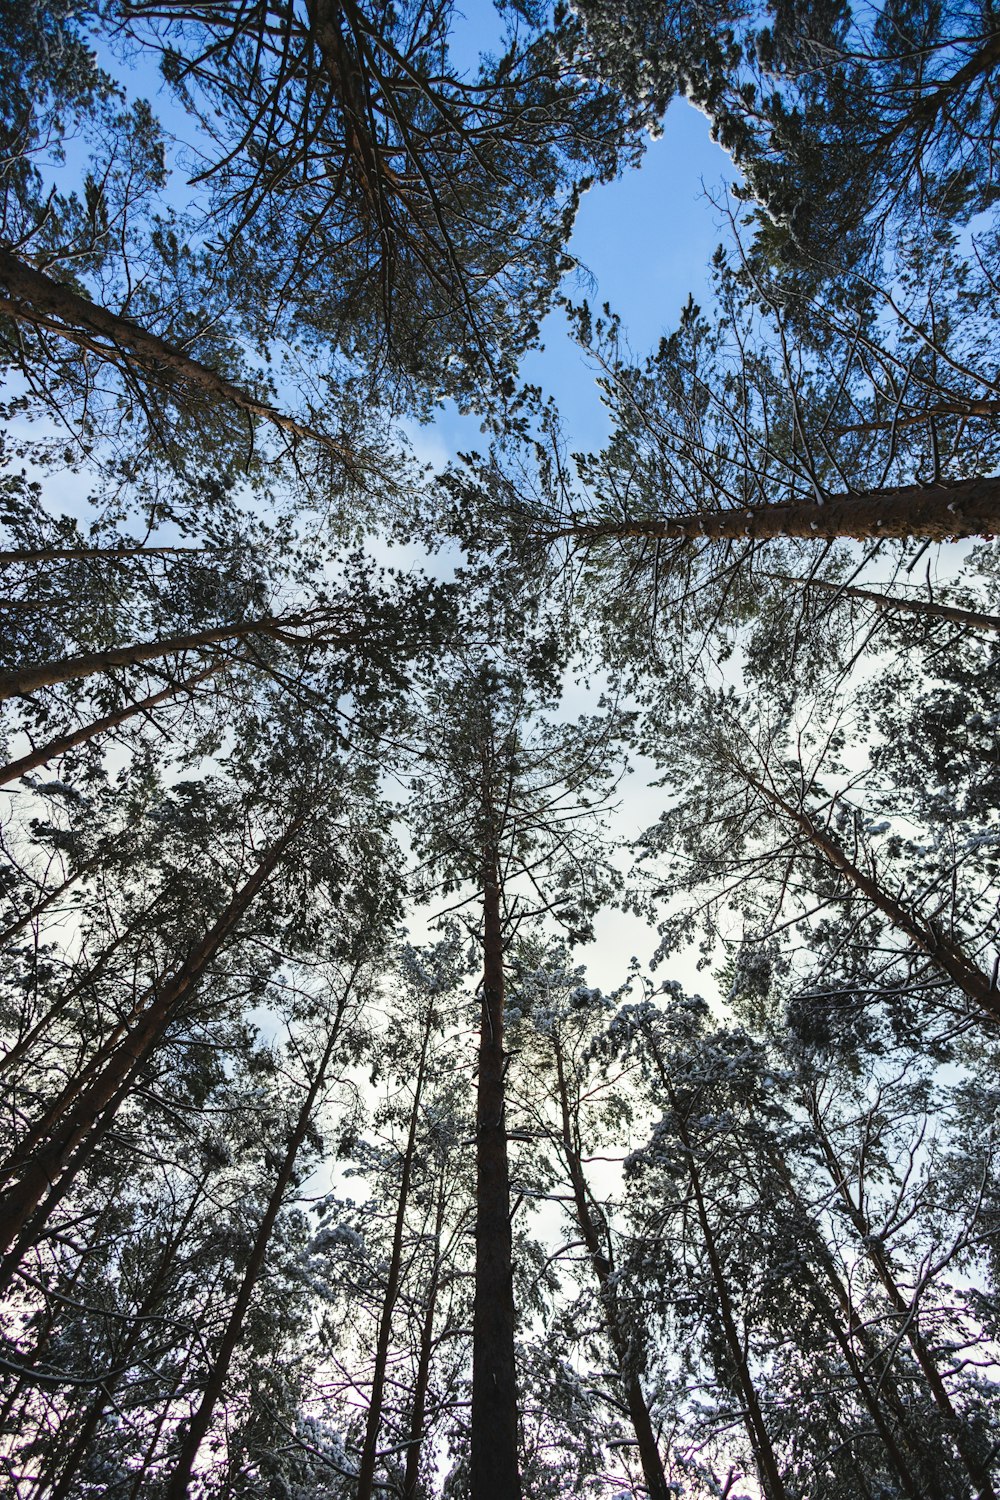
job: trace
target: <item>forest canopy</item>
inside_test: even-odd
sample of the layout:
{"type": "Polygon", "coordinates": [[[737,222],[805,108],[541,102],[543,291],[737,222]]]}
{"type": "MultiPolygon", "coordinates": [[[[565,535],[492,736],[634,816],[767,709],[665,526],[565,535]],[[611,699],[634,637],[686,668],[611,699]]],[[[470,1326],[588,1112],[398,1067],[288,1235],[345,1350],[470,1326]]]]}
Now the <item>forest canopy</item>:
{"type": "Polygon", "coordinates": [[[855,10],[841,0],[481,4],[464,16],[450,0],[16,0],[0,7],[0,942],[0,1460],[3,1492],[23,1500],[996,1500],[1000,1478],[1000,262],[1000,24],[987,4],[901,0],[855,10]],[[572,239],[579,208],[642,165],[673,100],[698,106],[734,179],[717,202],[722,242],[671,331],[659,306],[638,327],[593,294],[572,239]],[[607,419],[581,440],[535,358],[554,328],[573,341],[607,419]],[[476,449],[428,465],[423,437],[448,412],[477,428],[476,449]]]}

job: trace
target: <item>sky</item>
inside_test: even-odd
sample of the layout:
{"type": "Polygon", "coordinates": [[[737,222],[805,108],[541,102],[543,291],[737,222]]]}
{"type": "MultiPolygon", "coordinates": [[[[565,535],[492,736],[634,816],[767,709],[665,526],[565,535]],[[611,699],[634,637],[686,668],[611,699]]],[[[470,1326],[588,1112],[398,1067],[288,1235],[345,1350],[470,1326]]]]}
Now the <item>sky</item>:
{"type": "MultiPolygon", "coordinates": [[[[738,174],[725,152],[711,140],[708,119],[685,100],[677,98],[666,113],[662,136],[649,142],[641,163],[614,182],[595,185],[584,195],[568,249],[581,268],[567,277],[561,290],[573,301],[586,300],[598,310],[606,301],[621,316],[633,350],[640,355],[654,348],[663,334],[673,331],[689,294],[704,303],[709,293],[709,266],[714,249],[725,238],[717,203],[738,174]]],[[[541,326],[541,349],[530,353],[522,365],[522,376],[556,398],[571,449],[593,449],[610,430],[593,372],[569,335],[565,315],[556,308],[541,326]]],[[[477,418],[461,415],[448,404],[429,428],[409,430],[418,454],[434,464],[484,444],[477,418]]]]}

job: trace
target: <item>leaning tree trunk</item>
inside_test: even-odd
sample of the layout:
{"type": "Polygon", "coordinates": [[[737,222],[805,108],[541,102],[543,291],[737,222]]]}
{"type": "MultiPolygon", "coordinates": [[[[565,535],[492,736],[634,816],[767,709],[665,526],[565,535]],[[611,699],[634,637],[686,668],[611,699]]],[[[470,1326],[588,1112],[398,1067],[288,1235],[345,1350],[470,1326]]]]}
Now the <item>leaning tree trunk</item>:
{"type": "Polygon", "coordinates": [[[810,1091],[806,1101],[831,1181],[859,1238],[863,1251],[871,1263],[893,1309],[900,1321],[900,1327],[924,1376],[930,1394],[959,1453],[979,1500],[996,1500],[996,1493],[986,1463],[975,1449],[960,1415],[955,1409],[934,1357],[920,1329],[915,1307],[900,1289],[880,1239],[872,1233],[872,1227],[860,1203],[855,1201],[848,1187],[846,1177],[824,1125],[815,1094],[810,1091]]]}
{"type": "Polygon", "coordinates": [[[503,1033],[505,991],[499,859],[497,848],[489,848],[484,856],[484,951],[478,1077],[477,1120],[476,1268],[473,1328],[473,1374],[471,1456],[471,1500],[519,1500],[521,1491],[518,1467],[518,1423],[514,1339],[514,1319],[509,1177],[505,1115],[505,1059],[503,1033]]]}
{"type": "Polygon", "coordinates": [[[906,613],[928,619],[940,619],[967,626],[972,629],[993,632],[1000,631],[1000,616],[982,613],[930,600],[911,599],[841,583],[832,580],[809,577],[804,578],[766,572],[756,575],[778,582],[789,583],[800,587],[824,590],[837,596],[861,600],[886,613],[906,613]]]}
{"type": "MultiPolygon", "coordinates": [[[[286,619],[270,617],[161,638],[155,641],[141,642],[33,665],[0,675],[0,700],[19,695],[27,695],[42,688],[82,678],[117,667],[136,665],[168,655],[255,636],[287,639],[283,632],[309,624],[308,615],[286,619]]],[[[347,631],[337,636],[338,643],[356,644],[360,638],[356,631],[347,631]]]]}
{"type": "Polygon", "coordinates": [[[26,913],[6,928],[0,935],[0,948],[6,946],[78,881],[86,877],[99,867],[103,858],[103,853],[98,853],[86,861],[49,892],[26,913]]]}
{"type": "Polygon", "coordinates": [[[18,258],[10,249],[0,247],[0,284],[6,288],[6,295],[0,295],[0,313],[59,337],[118,366],[139,371],[162,384],[179,385],[200,396],[225,400],[253,417],[264,420],[291,437],[316,442],[345,462],[353,462],[351,451],[327,434],[284,414],[155,334],[91,301],[18,258]]]}
{"type": "Polygon", "coordinates": [[[324,1083],[340,1032],[347,996],[346,990],[342,997],[323,1052],[301,1108],[247,1262],[239,1291],[232,1309],[202,1398],[190,1421],[176,1465],[164,1492],[165,1500],[186,1500],[198,1451],[208,1431],[215,1408],[222,1396],[232,1359],[238,1345],[245,1318],[263,1269],[268,1245],[294,1170],[296,1160],[309,1128],[318,1095],[324,1083]]]}
{"type": "Polygon", "coordinates": [[[192,689],[203,681],[220,674],[224,670],[223,666],[215,664],[184,681],[168,687],[120,710],[54,739],[0,768],[0,785],[4,785],[44,765],[82,744],[88,743],[103,734],[177,696],[192,689]]]}
{"type": "Polygon", "coordinates": [[[805,808],[790,803],[775,790],[753,776],[745,767],[734,762],[735,769],[748,785],[755,789],[773,809],[796,826],[833,867],[838,871],[917,948],[927,955],[934,964],[966,997],[996,1020],[1000,1020],[1000,994],[995,983],[959,945],[905,907],[855,864],[830,835],[815,822],[805,808]]]}
{"type": "Polygon", "coordinates": [[[561,1123],[563,1152],[570,1178],[576,1221],[598,1282],[605,1325],[624,1388],[649,1500],[670,1500],[673,1492],[666,1479],[649,1409],[629,1349],[629,1340],[615,1289],[610,1245],[603,1245],[591,1210],[592,1198],[583,1170],[580,1148],[575,1140],[562,1051],[558,1036],[553,1032],[552,1039],[555,1059],[561,1123]]]}
{"type": "MultiPolygon", "coordinates": [[[[859,1316],[849,1292],[837,1270],[832,1253],[817,1226],[811,1225],[813,1232],[806,1245],[833,1291],[836,1307],[810,1264],[808,1271],[808,1293],[818,1315],[831,1332],[856,1383],[860,1395],[883,1442],[890,1465],[894,1468],[903,1493],[915,1500],[937,1500],[943,1490],[937,1475],[927,1469],[926,1455],[912,1433],[906,1409],[887,1364],[873,1384],[868,1374],[878,1365],[881,1353],[867,1325],[859,1316]],[[918,1470],[916,1474],[888,1419],[887,1412],[894,1418],[901,1439],[912,1455],[918,1470]],[[838,1314],[838,1306],[847,1326],[838,1314]]],[[[784,1157],[774,1153],[768,1158],[797,1221],[811,1223],[784,1157]]]]}
{"type": "MultiPolygon", "coordinates": [[[[0,1074],[10,1071],[30,1053],[39,1039],[76,998],[92,986],[103,976],[108,964],[124,943],[144,925],[160,899],[159,895],[124,927],[118,936],[104,948],[96,960],[82,977],[67,988],[35,1023],[0,1059],[0,1074]]],[[[0,1168],[0,1181],[3,1174],[0,1168]]]]}
{"type": "Polygon", "coordinates": [[[838,494],[748,508],[741,507],[618,521],[580,521],[548,530],[541,521],[537,529],[550,540],[568,539],[581,543],[638,538],[680,541],[772,540],[790,537],[813,540],[851,537],[864,540],[918,538],[943,540],[1000,533],[1000,477],[961,480],[934,486],[910,485],[855,494],[838,494]]]}
{"type": "Polygon", "coordinates": [[[357,1500],[371,1500],[374,1480],[393,1315],[400,1290],[405,1222],[417,1142],[417,1134],[428,1050],[434,1015],[433,1003],[429,1002],[414,1082],[414,1094],[405,1149],[403,1157],[390,1257],[377,1335],[371,1394],[358,1473],[357,1500]]]}
{"type": "Polygon", "coordinates": [[[0,1266],[0,1288],[7,1287],[23,1256],[70,1185],[81,1161],[86,1160],[112,1123],[135,1078],[163,1036],[187,996],[230,937],[306,822],[301,815],[263,857],[254,873],[233,898],[228,907],[174,975],[152,993],[152,997],[128,1035],[57,1122],[58,1128],[26,1158],[16,1163],[20,1178],[0,1196],[0,1246],[10,1249],[0,1266]]]}
{"type": "Polygon", "coordinates": [[[209,1174],[206,1169],[199,1180],[178,1226],[163,1249],[153,1275],[144,1292],[123,1345],[115,1354],[115,1363],[120,1373],[104,1382],[94,1398],[75,1437],[70,1454],[57,1481],[48,1492],[48,1500],[69,1500],[74,1488],[77,1474],[105,1412],[113,1402],[115,1390],[123,1378],[143,1336],[145,1322],[161,1300],[163,1288],[182,1243],[188,1227],[200,1203],[209,1174]]]}

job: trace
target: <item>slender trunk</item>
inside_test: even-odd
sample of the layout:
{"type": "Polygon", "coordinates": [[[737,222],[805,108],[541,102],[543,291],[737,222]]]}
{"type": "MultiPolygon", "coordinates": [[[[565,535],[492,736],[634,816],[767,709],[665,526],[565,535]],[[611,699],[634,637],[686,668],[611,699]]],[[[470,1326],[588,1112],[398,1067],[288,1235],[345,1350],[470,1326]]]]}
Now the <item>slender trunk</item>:
{"type": "Polygon", "coordinates": [[[301,1108],[280,1169],[252,1247],[238,1295],[232,1309],[207,1383],[198,1407],[192,1416],[175,1468],[165,1491],[165,1500],[184,1500],[188,1496],[192,1473],[199,1449],[208,1431],[215,1408],[222,1394],[233,1355],[238,1345],[244,1321],[263,1268],[269,1241],[293,1173],[298,1153],[306,1136],[319,1093],[323,1085],[340,1031],[347,998],[347,991],[343,995],[323,1053],[301,1108]]]}
{"type": "Polygon", "coordinates": [[[433,1333],[440,1276],[441,1240],[444,1220],[445,1200],[444,1168],[442,1167],[435,1213],[434,1260],[420,1332],[418,1359],[407,1437],[406,1461],[403,1488],[403,1500],[418,1500],[419,1471],[423,1445],[426,1405],[434,1340],[433,1333]]]}
{"type": "Polygon", "coordinates": [[[7,1285],[25,1251],[76,1174],[78,1155],[88,1155],[110,1125],[133,1080],[166,1031],[181,1004],[234,931],[306,822],[305,816],[299,817],[263,857],[254,873],[233,898],[228,907],[174,975],[152,993],[152,997],[121,1046],[109,1057],[105,1065],[65,1112],[56,1131],[24,1162],[19,1180],[0,1196],[1,1246],[12,1248],[0,1267],[0,1288],[7,1285]]]}
{"type": "Polygon", "coordinates": [[[751,508],[741,507],[625,521],[581,521],[546,533],[550,540],[571,539],[583,543],[605,539],[647,538],[682,541],[771,540],[789,536],[813,540],[847,537],[865,539],[921,537],[936,541],[1000,533],[1000,477],[966,479],[939,486],[911,485],[857,494],[832,494],[821,500],[803,499],[751,508]]]}
{"type": "Polygon", "coordinates": [[[931,959],[947,978],[975,1004],[983,1009],[995,1020],[1000,1020],[1000,996],[996,985],[958,945],[907,909],[853,862],[828,833],[816,824],[805,809],[791,804],[772,788],[757,779],[744,767],[736,764],[737,773],[774,808],[798,827],[812,845],[905,936],[931,959]]]}
{"type": "Polygon", "coordinates": [[[222,665],[213,665],[182,682],[168,687],[150,696],[67,734],[57,738],[0,768],[0,785],[4,785],[38,768],[79,745],[87,743],[104,733],[119,726],[135,716],[146,713],[160,704],[191,690],[200,683],[221,673],[224,669],[222,665]]]}
{"type": "Polygon", "coordinates": [[[624,1325],[612,1278],[613,1268],[610,1245],[603,1245],[591,1209],[593,1200],[583,1170],[580,1150],[574,1132],[562,1050],[558,1035],[552,1034],[562,1130],[562,1144],[572,1189],[576,1220],[600,1288],[601,1304],[609,1339],[617,1362],[636,1439],[642,1470],[650,1500],[670,1500],[673,1493],[666,1479],[650,1414],[629,1348],[630,1341],[624,1325]]]}
{"type": "Polygon", "coordinates": [[[154,902],[133,919],[103,951],[97,960],[80,980],[67,989],[25,1035],[0,1058],[0,1074],[9,1071],[31,1051],[39,1038],[58,1017],[65,1012],[68,1006],[103,975],[108,963],[124,942],[145,924],[155,906],[154,902]]]}
{"type": "Polygon", "coordinates": [[[859,1360],[849,1335],[841,1324],[831,1303],[817,1279],[810,1274],[809,1294],[818,1314],[832,1334],[852,1375],[860,1396],[882,1441],[888,1461],[900,1484],[902,1493],[914,1500],[925,1500],[926,1491],[919,1485],[888,1421],[882,1404],[872,1387],[859,1360]]]}
{"type": "MultiPolygon", "coordinates": [[[[143,1320],[148,1317],[160,1300],[165,1281],[199,1203],[209,1174],[205,1172],[201,1177],[177,1228],[164,1248],[151,1281],[141,1299],[123,1347],[116,1353],[114,1364],[120,1369],[131,1359],[142,1338],[143,1320]]],[[[123,1377],[122,1373],[107,1381],[98,1391],[78,1432],[68,1459],[57,1482],[49,1492],[49,1500],[67,1500],[72,1493],[77,1473],[104,1414],[113,1400],[114,1392],[123,1377]]]]}
{"type": "Polygon", "coordinates": [[[667,1094],[685,1156],[691,1193],[718,1301],[725,1342],[734,1368],[743,1402],[743,1415],[749,1439],[756,1459],[761,1486],[767,1500],[787,1500],[787,1495],[764,1419],[743,1345],[738,1332],[732,1301],[704,1197],[695,1154],[668,1070],[653,1039],[647,1031],[646,1035],[656,1067],[667,1094]]]}
{"type": "Polygon", "coordinates": [[[292,437],[316,442],[348,464],[354,457],[341,443],[305,423],[284,414],[158,336],[78,294],[68,286],[29,266],[6,248],[0,247],[0,283],[6,287],[6,296],[0,296],[0,311],[23,323],[48,331],[117,365],[138,370],[164,384],[179,384],[202,396],[224,399],[254,417],[262,419],[292,437]]]}
{"type": "MultiPolygon", "coordinates": [[[[308,623],[308,617],[285,618],[272,617],[161,638],[155,641],[141,642],[34,665],[0,675],[0,700],[17,695],[26,695],[42,688],[85,677],[117,667],[135,665],[167,655],[254,636],[289,639],[285,632],[308,623]]],[[[345,632],[336,638],[344,643],[357,643],[357,632],[345,632]]]]}
{"type": "MultiPolygon", "coordinates": [[[[865,1372],[880,1361],[880,1352],[867,1327],[858,1316],[853,1300],[838,1271],[828,1246],[819,1231],[815,1231],[807,1246],[819,1264],[846,1322],[846,1329],[819,1280],[809,1272],[812,1301],[834,1336],[886,1448],[888,1458],[896,1472],[904,1493],[916,1500],[927,1494],[934,1500],[943,1500],[943,1491],[936,1475],[928,1471],[925,1455],[910,1429],[906,1408],[888,1366],[881,1371],[874,1390],[865,1372]],[[888,1408],[907,1447],[913,1456],[921,1475],[915,1476],[909,1461],[900,1448],[886,1419],[884,1407],[888,1408]],[[861,1350],[863,1360],[858,1358],[856,1344],[861,1350]]],[[[776,1173],[798,1220],[806,1220],[807,1216],[786,1161],[777,1155],[770,1157],[770,1164],[776,1173]]]]}
{"type": "Polygon", "coordinates": [[[109,561],[149,556],[156,557],[195,554],[202,554],[209,549],[183,546],[150,547],[139,545],[124,545],[115,547],[90,547],[0,550],[0,564],[25,563],[51,561],[96,559],[109,561]]]}
{"type": "Polygon", "coordinates": [[[0,947],[6,946],[78,881],[84,878],[99,867],[104,854],[97,854],[79,866],[56,887],[45,895],[35,906],[0,933],[0,947]]]}
{"type": "Polygon", "coordinates": [[[405,1220],[416,1148],[417,1130],[428,1048],[433,1020],[433,1005],[429,1003],[414,1083],[414,1095],[405,1150],[403,1158],[390,1258],[380,1317],[376,1346],[371,1395],[367,1417],[365,1435],[358,1473],[357,1500],[371,1500],[374,1480],[386,1373],[391,1335],[392,1319],[400,1287],[405,1220]]]}
{"type": "Polygon", "coordinates": [[[500,879],[498,851],[491,847],[484,857],[484,952],[477,1099],[477,1199],[471,1455],[471,1500],[519,1500],[517,1396],[514,1349],[514,1321],[509,1176],[505,1114],[505,1056],[503,1048],[504,982],[500,879]]]}
{"type": "Polygon", "coordinates": [[[994,418],[1000,416],[1000,401],[991,399],[958,398],[929,406],[921,411],[898,412],[894,417],[838,426],[832,429],[835,437],[853,433],[866,433],[882,431],[897,431],[923,424],[936,417],[943,416],[953,416],[966,419],[975,418],[994,418]]]}
{"type": "Polygon", "coordinates": [[[926,618],[945,620],[985,631],[1000,632],[1000,616],[985,614],[933,601],[904,598],[814,577],[803,578],[771,573],[763,573],[757,575],[776,581],[829,591],[837,596],[863,600],[888,613],[908,613],[926,618]]]}
{"type": "Polygon", "coordinates": [[[901,1326],[946,1429],[950,1433],[975,1489],[979,1500],[996,1500],[996,1494],[987,1467],[972,1445],[960,1415],[956,1412],[933,1355],[921,1333],[916,1308],[900,1289],[879,1238],[872,1235],[870,1223],[859,1202],[855,1201],[848,1186],[846,1177],[824,1125],[816,1096],[810,1091],[806,1102],[831,1180],[894,1311],[901,1321],[901,1326]]]}

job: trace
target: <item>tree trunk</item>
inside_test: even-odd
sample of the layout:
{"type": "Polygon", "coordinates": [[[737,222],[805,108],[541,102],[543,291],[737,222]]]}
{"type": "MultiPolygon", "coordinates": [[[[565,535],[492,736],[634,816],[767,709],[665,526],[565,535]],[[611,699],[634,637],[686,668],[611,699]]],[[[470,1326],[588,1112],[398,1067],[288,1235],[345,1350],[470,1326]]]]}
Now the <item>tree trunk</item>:
{"type": "Polygon", "coordinates": [[[831,1303],[816,1278],[810,1275],[809,1294],[818,1314],[832,1333],[850,1371],[862,1400],[881,1439],[888,1461],[900,1484],[902,1493],[914,1500],[925,1500],[926,1493],[920,1486],[898,1444],[895,1435],[878,1398],[853,1347],[850,1337],[841,1324],[831,1303]]]}
{"type": "Polygon", "coordinates": [[[570,1177],[576,1220],[600,1288],[601,1304],[609,1339],[617,1362],[636,1439],[642,1470],[650,1500],[670,1500],[673,1492],[667,1483],[650,1414],[629,1348],[629,1340],[612,1280],[613,1267],[610,1244],[603,1246],[591,1210],[592,1198],[583,1171],[580,1150],[575,1140],[562,1051],[558,1036],[553,1032],[552,1039],[556,1065],[562,1133],[562,1146],[570,1177]]]}
{"type": "MultiPolygon", "coordinates": [[[[308,617],[299,616],[287,619],[272,617],[166,637],[156,641],[136,643],[26,667],[17,671],[0,674],[0,700],[17,695],[27,695],[39,689],[82,678],[117,667],[135,665],[171,654],[257,635],[281,639],[286,637],[285,632],[308,624],[308,617]]],[[[357,643],[358,633],[348,631],[337,638],[347,644],[357,643]]]]}
{"type": "Polygon", "coordinates": [[[220,665],[214,665],[196,674],[185,681],[167,688],[127,707],[55,739],[0,768],[0,785],[4,785],[40,767],[77,746],[81,745],[118,726],[135,716],[145,713],[162,703],[192,689],[207,679],[220,674],[225,669],[220,665]]]}
{"type": "Polygon", "coordinates": [[[752,508],[742,507],[626,521],[580,521],[544,533],[549,540],[570,539],[583,543],[605,539],[647,538],[682,541],[772,540],[790,536],[812,540],[848,537],[871,540],[915,537],[942,540],[1000,533],[1000,477],[961,480],[936,486],[911,485],[856,494],[831,494],[822,500],[804,499],[752,508]]]}
{"type": "Polygon", "coordinates": [[[340,1032],[348,991],[344,990],[321,1058],[301,1108],[280,1169],[248,1259],[240,1289],[230,1314],[202,1399],[192,1417],[174,1471],[164,1492],[165,1500],[186,1500],[198,1451],[207,1433],[214,1411],[224,1388],[232,1358],[238,1344],[244,1320],[263,1267],[270,1238],[292,1176],[297,1156],[309,1128],[318,1095],[324,1083],[340,1032]]]}
{"type": "MultiPolygon", "coordinates": [[[[114,1362],[119,1369],[130,1360],[141,1340],[143,1320],[149,1316],[160,1299],[163,1285],[201,1198],[209,1174],[205,1171],[198,1182],[178,1227],[164,1248],[155,1272],[140,1303],[122,1349],[116,1354],[114,1362]]],[[[72,1493],[77,1472],[84,1459],[103,1415],[112,1402],[114,1393],[124,1374],[120,1374],[105,1382],[96,1395],[77,1434],[69,1457],[56,1484],[49,1490],[49,1500],[67,1500],[72,1493]]]]}
{"type": "Polygon", "coordinates": [[[717,1297],[726,1345],[735,1371],[743,1402],[743,1415],[748,1435],[757,1463],[761,1486],[767,1500],[787,1500],[787,1495],[763,1416],[744,1348],[739,1335],[729,1290],[704,1198],[696,1158],[668,1071],[654,1040],[647,1030],[646,1035],[661,1080],[664,1086],[685,1154],[692,1196],[717,1297]]]}
{"type": "Polygon", "coordinates": [[[99,853],[83,863],[25,914],[0,933],[0,947],[6,946],[72,886],[98,868],[104,855],[99,853]]]}
{"type": "Polygon", "coordinates": [[[102,975],[109,961],[125,941],[144,925],[155,906],[155,902],[148,906],[122,930],[118,937],[106,947],[82,979],[72,985],[51,1005],[49,1009],[0,1059],[0,1074],[9,1071],[31,1051],[38,1039],[80,994],[96,982],[102,975]]]}
{"type": "MultiPolygon", "coordinates": [[[[898,1476],[903,1492],[917,1500],[926,1495],[933,1500],[942,1500],[943,1491],[937,1475],[927,1470],[926,1455],[911,1431],[905,1406],[887,1364],[879,1375],[874,1388],[865,1371],[879,1362],[881,1353],[867,1326],[858,1316],[849,1292],[837,1270],[832,1254],[820,1231],[813,1226],[814,1234],[807,1247],[818,1261],[846,1322],[846,1329],[818,1279],[810,1272],[813,1304],[833,1334],[883,1441],[891,1464],[898,1476]],[[906,1446],[913,1455],[920,1475],[916,1477],[886,1418],[883,1404],[890,1410],[906,1446]],[[864,1359],[858,1359],[855,1344],[859,1345],[864,1359]]],[[[797,1219],[810,1222],[786,1161],[777,1154],[768,1158],[797,1219]]]]}
{"type": "Polygon", "coordinates": [[[377,1451],[393,1315],[400,1287],[405,1219],[408,1205],[427,1055],[434,1014],[433,1002],[429,1000],[427,1015],[414,1082],[414,1094],[406,1145],[403,1158],[390,1258],[377,1336],[371,1395],[358,1474],[357,1500],[371,1500],[377,1456],[377,1451]]]}
{"type": "MultiPolygon", "coordinates": [[[[25,563],[50,561],[94,559],[111,561],[146,556],[167,556],[197,554],[203,555],[208,549],[185,546],[150,547],[141,545],[124,545],[117,547],[89,547],[7,550],[0,550],[0,564],[25,563]]],[[[6,608],[11,604],[20,605],[21,601],[5,601],[6,608]]],[[[46,607],[30,605],[26,607],[46,607]]]]}
{"type": "Polygon", "coordinates": [[[859,1202],[855,1201],[848,1187],[846,1177],[824,1126],[815,1092],[809,1091],[806,1102],[831,1180],[857,1234],[864,1252],[875,1270],[927,1383],[928,1390],[961,1457],[979,1500],[996,1500],[996,1493],[986,1465],[973,1448],[961,1418],[955,1409],[934,1358],[920,1331],[916,1308],[901,1292],[881,1242],[871,1232],[871,1226],[859,1202]]]}
{"type": "Polygon", "coordinates": [[[434,1240],[435,1256],[420,1333],[418,1360],[408,1429],[406,1459],[403,1487],[403,1500],[418,1500],[419,1471],[423,1444],[426,1406],[434,1341],[433,1334],[440,1274],[441,1240],[444,1220],[445,1200],[444,1168],[442,1167],[436,1211],[434,1240]]]}
{"type": "Polygon", "coordinates": [[[838,596],[862,600],[888,613],[908,613],[931,619],[942,619],[980,630],[992,632],[1000,631],[1000,616],[981,613],[932,601],[904,598],[824,579],[791,577],[781,574],[763,573],[757,575],[779,582],[789,583],[807,588],[815,588],[828,591],[838,596]]]}
{"type": "Polygon", "coordinates": [[[503,1048],[504,981],[500,880],[498,850],[490,848],[484,857],[484,966],[482,990],[477,1103],[477,1198],[471,1456],[471,1500],[520,1500],[521,1488],[518,1467],[518,1423],[514,1344],[514,1320],[509,1178],[505,1116],[505,1056],[503,1048]]]}
{"type": "Polygon", "coordinates": [[[109,1058],[99,1074],[79,1094],[71,1107],[64,1111],[59,1128],[22,1163],[19,1180],[0,1196],[0,1246],[11,1249],[0,1266],[0,1289],[8,1284],[21,1258],[74,1178],[79,1154],[87,1156],[111,1124],[134,1079],[166,1031],[180,1005],[234,931],[306,822],[305,816],[297,818],[259,863],[256,870],[174,976],[149,993],[153,996],[122,1045],[109,1058]]]}
{"type": "Polygon", "coordinates": [[[1000,1020],[1000,995],[995,984],[959,946],[892,898],[874,879],[863,872],[827,833],[816,824],[804,808],[794,806],[773,789],[758,780],[744,766],[734,762],[739,775],[775,809],[798,827],[812,845],[905,936],[928,957],[957,988],[995,1020],[1000,1020]]]}
{"type": "Polygon", "coordinates": [[[264,420],[290,436],[316,442],[349,465],[354,461],[351,452],[335,439],[294,418],[289,417],[141,326],[104,308],[24,262],[6,248],[0,247],[0,283],[6,287],[7,296],[0,296],[0,311],[19,321],[54,334],[116,365],[138,370],[162,384],[178,384],[204,397],[224,399],[255,418],[264,420]]]}

